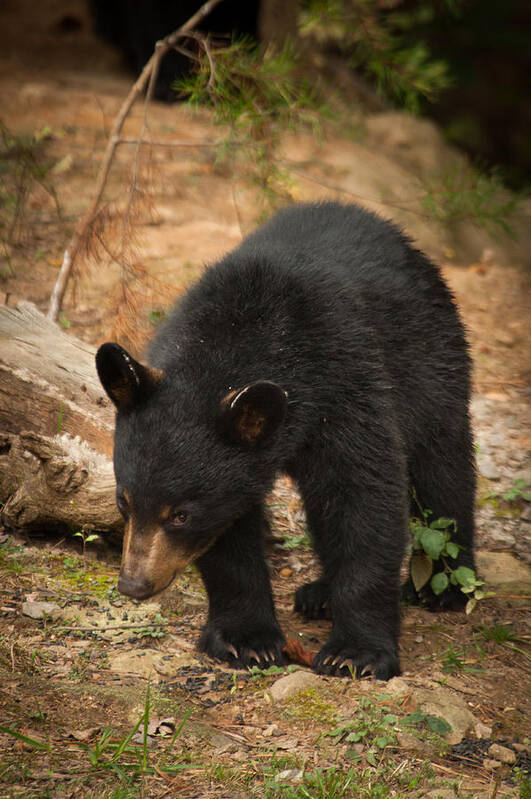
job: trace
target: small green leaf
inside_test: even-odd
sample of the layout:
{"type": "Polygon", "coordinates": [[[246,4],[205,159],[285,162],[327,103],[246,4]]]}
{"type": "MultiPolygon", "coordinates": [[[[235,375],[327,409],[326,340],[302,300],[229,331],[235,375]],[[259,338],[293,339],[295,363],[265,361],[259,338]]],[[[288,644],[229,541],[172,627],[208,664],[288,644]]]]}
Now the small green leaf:
{"type": "Polygon", "coordinates": [[[459,552],[460,548],[455,542],[449,541],[446,544],[446,554],[447,554],[454,559],[458,557],[459,552]]]}
{"type": "Polygon", "coordinates": [[[440,556],[446,543],[446,538],[443,532],[433,529],[425,529],[420,538],[421,544],[426,554],[433,560],[437,560],[440,556]]]}
{"type": "Polygon", "coordinates": [[[393,738],[389,736],[381,736],[377,738],[375,742],[379,749],[383,749],[389,744],[393,742],[393,738]]]}
{"type": "Polygon", "coordinates": [[[475,597],[471,597],[468,601],[465,607],[465,611],[466,615],[469,615],[473,611],[477,604],[477,600],[475,597]]]}
{"type": "Polygon", "coordinates": [[[444,592],[448,587],[449,583],[448,576],[444,572],[440,572],[436,574],[431,578],[430,586],[433,592],[437,596],[444,592]]]}
{"type": "Polygon", "coordinates": [[[474,586],[476,583],[476,575],[474,571],[468,567],[464,566],[460,566],[452,572],[452,574],[458,584],[464,587],[474,586]]]}
{"type": "Polygon", "coordinates": [[[432,575],[433,567],[432,560],[423,552],[414,552],[411,557],[410,566],[411,579],[416,590],[419,591],[428,581],[432,575]]]}
{"type": "Polygon", "coordinates": [[[434,732],[442,736],[447,733],[452,731],[452,727],[446,720],[436,716],[428,715],[426,718],[426,722],[429,728],[434,732]]]}
{"type": "Polygon", "coordinates": [[[366,761],[375,768],[377,765],[377,763],[374,751],[371,749],[367,752],[366,757],[366,761]]]}
{"type": "Polygon", "coordinates": [[[442,517],[430,523],[430,528],[438,530],[446,530],[451,527],[455,525],[455,521],[452,519],[442,517]]]}

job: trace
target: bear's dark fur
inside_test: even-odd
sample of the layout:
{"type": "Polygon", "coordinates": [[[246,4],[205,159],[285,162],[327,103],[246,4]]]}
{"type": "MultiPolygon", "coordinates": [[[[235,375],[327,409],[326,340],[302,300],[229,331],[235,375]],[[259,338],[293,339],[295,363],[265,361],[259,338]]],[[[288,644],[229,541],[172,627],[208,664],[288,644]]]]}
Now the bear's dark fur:
{"type": "MultiPolygon", "coordinates": [[[[423,508],[457,521],[456,540],[462,547],[457,563],[473,567],[473,515],[475,476],[468,410],[470,364],[464,332],[451,295],[437,269],[390,224],[357,207],[330,203],[295,206],[282,211],[203,275],[161,325],[149,349],[149,366],[141,366],[116,344],[103,344],[96,361],[103,385],[118,408],[114,454],[119,506],[127,520],[119,589],[140,599],[163,589],[185,565],[195,559],[209,595],[209,614],[199,648],[236,666],[280,662],[284,639],[276,619],[261,538],[264,522],[264,499],[279,472],[286,472],[298,483],[306,511],[309,531],[322,566],[322,578],[297,590],[295,607],[309,618],[326,613],[334,620],[331,637],[314,659],[314,670],[329,674],[371,671],[382,680],[399,673],[399,572],[404,553],[412,485],[423,508]]],[[[460,603],[459,591],[444,594],[443,604],[460,603]]]]}

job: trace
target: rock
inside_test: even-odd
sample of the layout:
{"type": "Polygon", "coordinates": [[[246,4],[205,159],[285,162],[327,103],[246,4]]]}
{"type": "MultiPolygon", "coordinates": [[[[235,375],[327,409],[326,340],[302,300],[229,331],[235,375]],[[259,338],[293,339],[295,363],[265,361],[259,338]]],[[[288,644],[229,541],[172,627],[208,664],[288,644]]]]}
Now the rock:
{"type": "Polygon", "coordinates": [[[399,732],[396,734],[398,745],[403,748],[423,755],[429,754],[431,750],[427,744],[412,734],[407,732],[399,732]]]}
{"type": "Polygon", "coordinates": [[[142,649],[144,650],[122,652],[110,658],[109,666],[111,672],[122,674],[132,674],[148,678],[154,678],[154,681],[159,682],[159,677],[155,670],[155,662],[159,662],[161,657],[161,652],[154,649],[142,649]]]}
{"type": "Polygon", "coordinates": [[[491,529],[488,533],[489,544],[492,543],[493,547],[510,549],[515,546],[516,541],[515,536],[508,532],[497,529],[491,529]]]}
{"type": "Polygon", "coordinates": [[[485,455],[480,455],[478,461],[478,466],[480,474],[487,479],[493,481],[499,481],[501,477],[500,471],[492,459],[485,455]]]}
{"type": "Polygon", "coordinates": [[[153,736],[168,737],[174,733],[176,726],[175,717],[166,717],[168,718],[150,720],[147,731],[148,735],[153,736]]]}
{"type": "Polygon", "coordinates": [[[296,555],[291,554],[289,558],[289,566],[296,574],[303,570],[304,565],[296,555]]]}
{"type": "Polygon", "coordinates": [[[479,739],[487,739],[491,737],[492,733],[492,727],[487,725],[482,722],[478,722],[476,725],[475,730],[476,737],[479,739]]]}
{"type": "Polygon", "coordinates": [[[488,753],[492,758],[497,760],[503,763],[510,764],[514,764],[516,761],[516,755],[513,750],[503,746],[499,744],[494,743],[488,748],[488,753]]]}
{"type": "Polygon", "coordinates": [[[415,696],[422,710],[428,714],[441,718],[449,724],[452,729],[443,736],[447,742],[454,745],[460,742],[466,734],[473,730],[478,722],[469,709],[466,703],[461,697],[441,686],[436,688],[428,689],[416,689],[415,696]]]}
{"type": "Polygon", "coordinates": [[[483,767],[488,770],[494,770],[498,769],[501,765],[501,763],[495,759],[485,758],[483,761],[483,767]]]}
{"type": "Polygon", "coordinates": [[[271,737],[275,735],[278,731],[279,729],[278,727],[274,722],[267,727],[263,730],[262,735],[265,737],[271,737]]]}
{"type": "Polygon", "coordinates": [[[160,682],[160,676],[172,676],[180,667],[189,665],[196,666],[200,664],[198,660],[187,654],[167,656],[163,651],[155,649],[143,649],[141,650],[130,650],[121,652],[110,658],[110,671],[120,674],[132,674],[151,679],[156,682],[160,682]]]}
{"type": "Polygon", "coordinates": [[[57,619],[62,616],[62,610],[56,603],[44,601],[25,601],[22,605],[22,613],[31,618],[38,620],[45,618],[57,619]]]}
{"type": "Polygon", "coordinates": [[[528,504],[523,510],[520,515],[520,519],[523,521],[527,522],[531,522],[531,504],[528,504]]]}
{"type": "Polygon", "coordinates": [[[293,783],[298,782],[303,778],[303,771],[299,769],[286,769],[279,773],[274,777],[275,781],[288,781],[293,783]]]}
{"type": "Polygon", "coordinates": [[[406,680],[400,677],[395,677],[387,682],[385,689],[385,693],[392,695],[400,695],[409,692],[411,689],[411,687],[406,680]]]}
{"type": "Polygon", "coordinates": [[[531,568],[509,552],[489,552],[485,550],[479,550],[476,557],[478,574],[485,582],[487,587],[501,593],[526,595],[531,593],[531,568]]]}
{"type": "Polygon", "coordinates": [[[322,687],[323,683],[322,678],[312,672],[304,670],[297,670],[279,679],[272,684],[269,690],[270,695],[274,701],[282,701],[288,698],[295,696],[301,692],[307,690],[322,687]]]}
{"type": "Polygon", "coordinates": [[[299,740],[288,736],[284,736],[284,737],[276,739],[275,746],[279,749],[287,751],[295,751],[299,744],[299,740]]]}

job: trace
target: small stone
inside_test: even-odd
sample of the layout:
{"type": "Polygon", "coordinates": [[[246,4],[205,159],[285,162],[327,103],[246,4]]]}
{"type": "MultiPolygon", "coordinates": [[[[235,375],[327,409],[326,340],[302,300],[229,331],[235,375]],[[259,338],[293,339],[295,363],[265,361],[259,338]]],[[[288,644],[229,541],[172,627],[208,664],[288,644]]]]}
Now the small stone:
{"type": "Polygon", "coordinates": [[[406,680],[400,677],[395,677],[390,680],[387,683],[385,692],[391,695],[398,695],[406,693],[410,691],[410,686],[406,680]]]}
{"type": "Polygon", "coordinates": [[[264,730],[262,734],[264,737],[273,737],[278,730],[278,726],[273,723],[264,729],[264,730]]]}
{"type": "Polygon", "coordinates": [[[488,750],[488,754],[493,758],[503,763],[510,764],[514,764],[516,761],[516,755],[513,750],[495,743],[490,746],[488,750]]]}
{"type": "Polygon", "coordinates": [[[424,639],[422,635],[418,634],[420,635],[415,636],[414,640],[416,643],[420,643],[423,642],[424,639]]]}
{"type": "Polygon", "coordinates": [[[322,687],[323,683],[322,678],[312,672],[304,670],[297,670],[279,679],[272,684],[269,690],[270,694],[274,701],[281,701],[294,696],[303,691],[322,687]]]}
{"type": "Polygon", "coordinates": [[[288,781],[294,783],[300,781],[303,777],[303,771],[299,769],[286,769],[279,773],[275,776],[275,780],[288,781]]]}
{"type": "Polygon", "coordinates": [[[504,530],[497,530],[493,529],[495,530],[490,530],[488,535],[490,542],[498,548],[502,548],[511,549],[515,545],[516,541],[515,536],[511,533],[504,530]]]}
{"type": "Polygon", "coordinates": [[[413,734],[406,732],[399,732],[397,735],[397,741],[399,746],[410,751],[422,754],[426,754],[430,748],[422,741],[413,734]]]}
{"type": "Polygon", "coordinates": [[[498,769],[501,765],[501,763],[495,759],[485,758],[483,761],[483,767],[488,770],[493,770],[498,769]]]}
{"type": "Polygon", "coordinates": [[[486,456],[480,456],[479,461],[479,470],[481,475],[487,479],[493,481],[500,481],[501,474],[498,468],[492,459],[486,456]]]}
{"type": "Polygon", "coordinates": [[[292,554],[289,558],[289,566],[294,572],[299,573],[304,567],[303,563],[296,556],[292,554]]]}
{"type": "MultiPolygon", "coordinates": [[[[278,749],[290,751],[295,751],[299,743],[300,740],[286,736],[285,737],[277,739],[275,743],[278,749]]],[[[247,753],[245,757],[248,757],[247,753]]]]}
{"type": "Polygon", "coordinates": [[[478,739],[487,739],[491,737],[492,733],[492,727],[483,723],[484,722],[478,722],[475,727],[475,734],[478,739]]]}
{"type": "Polygon", "coordinates": [[[46,617],[56,619],[62,615],[61,608],[56,603],[43,601],[27,601],[22,604],[22,613],[27,616],[34,619],[39,620],[46,617]]]}

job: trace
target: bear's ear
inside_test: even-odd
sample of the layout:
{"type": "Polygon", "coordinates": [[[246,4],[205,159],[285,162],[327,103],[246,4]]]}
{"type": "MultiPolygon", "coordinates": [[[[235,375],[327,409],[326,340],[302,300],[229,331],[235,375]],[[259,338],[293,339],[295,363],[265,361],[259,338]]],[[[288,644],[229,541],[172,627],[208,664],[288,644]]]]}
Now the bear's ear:
{"type": "Polygon", "coordinates": [[[287,406],[287,393],[276,384],[269,381],[257,381],[235,391],[230,392],[222,401],[218,418],[219,430],[235,442],[254,446],[266,441],[281,424],[286,414],[287,406]]]}
{"type": "Polygon", "coordinates": [[[116,343],[108,342],[101,346],[96,355],[96,367],[101,382],[107,394],[119,411],[127,412],[148,398],[162,379],[164,373],[160,370],[143,366],[116,343]]]}

